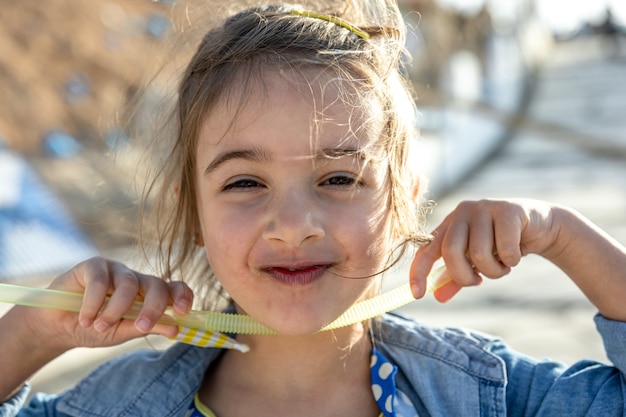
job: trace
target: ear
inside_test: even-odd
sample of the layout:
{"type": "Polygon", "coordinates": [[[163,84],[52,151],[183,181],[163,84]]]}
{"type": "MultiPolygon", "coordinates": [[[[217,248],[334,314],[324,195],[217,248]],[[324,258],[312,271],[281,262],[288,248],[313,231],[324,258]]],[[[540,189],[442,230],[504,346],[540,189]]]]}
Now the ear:
{"type": "Polygon", "coordinates": [[[174,195],[177,199],[180,195],[180,183],[178,180],[171,182],[171,188],[174,195]]]}
{"type": "Polygon", "coordinates": [[[198,231],[196,234],[195,244],[199,247],[204,247],[204,241],[202,232],[198,231]]]}
{"type": "Polygon", "coordinates": [[[426,189],[426,182],[427,182],[423,176],[418,174],[413,174],[411,182],[411,195],[414,202],[418,202],[423,195],[426,189]]]}

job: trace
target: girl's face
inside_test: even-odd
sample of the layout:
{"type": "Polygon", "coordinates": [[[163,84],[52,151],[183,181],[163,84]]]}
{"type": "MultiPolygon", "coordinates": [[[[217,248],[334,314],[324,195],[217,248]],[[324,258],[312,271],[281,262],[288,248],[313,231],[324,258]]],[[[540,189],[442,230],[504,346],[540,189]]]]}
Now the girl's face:
{"type": "MultiPolygon", "coordinates": [[[[239,312],[248,314],[267,326],[283,334],[300,335],[312,334],[331,322],[355,302],[368,294],[378,280],[368,277],[384,268],[387,253],[388,195],[387,163],[366,160],[365,147],[375,140],[370,132],[359,136],[358,132],[381,131],[380,123],[355,114],[354,108],[340,99],[341,83],[323,75],[309,82],[303,79],[295,81],[267,73],[263,82],[246,92],[245,105],[236,111],[227,104],[217,106],[206,118],[199,135],[196,159],[197,202],[202,236],[209,262],[220,283],[233,299],[239,312]],[[375,129],[360,129],[366,125],[375,129]]],[[[374,103],[366,109],[376,115],[374,103]]]]}

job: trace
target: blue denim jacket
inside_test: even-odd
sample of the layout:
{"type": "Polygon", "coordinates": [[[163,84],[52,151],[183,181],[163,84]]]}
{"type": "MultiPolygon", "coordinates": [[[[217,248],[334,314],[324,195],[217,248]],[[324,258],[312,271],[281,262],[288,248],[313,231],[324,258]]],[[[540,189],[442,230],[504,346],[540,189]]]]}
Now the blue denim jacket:
{"type": "MultiPolygon", "coordinates": [[[[568,368],[561,364],[548,361],[538,361],[513,351],[497,339],[458,329],[431,328],[395,314],[386,314],[376,325],[374,334],[377,349],[399,368],[396,380],[398,388],[409,396],[421,417],[496,416],[579,416],[626,417],[626,379],[626,323],[611,321],[596,315],[596,325],[604,340],[607,353],[614,367],[590,361],[581,361],[568,368]]],[[[72,389],[59,396],[37,395],[26,408],[22,404],[29,386],[24,387],[15,397],[0,406],[0,417],[16,416],[87,416],[91,417],[148,416],[183,416],[202,381],[206,369],[222,351],[179,344],[163,352],[134,352],[106,363],[72,389]]]]}

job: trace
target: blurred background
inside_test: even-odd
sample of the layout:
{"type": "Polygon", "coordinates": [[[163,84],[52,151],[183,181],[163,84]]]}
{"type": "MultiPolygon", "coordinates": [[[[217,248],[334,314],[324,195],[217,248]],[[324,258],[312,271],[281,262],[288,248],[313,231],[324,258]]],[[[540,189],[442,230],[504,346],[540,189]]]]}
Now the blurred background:
{"type": "MultiPolygon", "coordinates": [[[[432,228],[462,200],[491,197],[525,197],[545,199],[574,207],[626,244],[626,3],[622,1],[547,0],[401,0],[409,29],[406,69],[416,88],[422,138],[416,162],[430,178],[430,197],[437,202],[430,221],[432,228]]],[[[132,259],[138,198],[134,179],[138,154],[122,113],[152,72],[174,26],[169,16],[181,13],[176,1],[67,0],[24,1],[4,3],[0,10],[0,254],[0,282],[45,286],[55,275],[86,258],[98,254],[122,260],[132,259]]],[[[484,283],[480,288],[467,290],[445,305],[427,299],[403,308],[406,313],[433,324],[466,326],[504,337],[511,345],[533,356],[547,356],[570,363],[582,357],[606,360],[592,321],[595,310],[563,274],[547,262],[529,256],[507,279],[484,283]]],[[[160,341],[139,342],[113,350],[72,351],[45,369],[35,379],[35,388],[54,392],[79,377],[109,355],[132,348],[158,345],[160,341]]],[[[400,274],[387,279],[391,284],[405,278],[400,274]]]]}

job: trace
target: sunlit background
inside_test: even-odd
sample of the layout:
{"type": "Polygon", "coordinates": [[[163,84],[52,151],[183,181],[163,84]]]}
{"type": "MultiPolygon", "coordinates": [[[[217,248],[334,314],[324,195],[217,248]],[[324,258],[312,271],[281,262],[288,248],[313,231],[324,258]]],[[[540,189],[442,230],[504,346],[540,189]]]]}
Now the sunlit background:
{"type": "MultiPolygon", "coordinates": [[[[409,29],[405,69],[415,84],[422,138],[414,162],[430,179],[430,197],[439,202],[431,221],[433,226],[463,198],[522,196],[547,199],[574,206],[626,244],[626,5],[625,1],[549,0],[401,0],[409,29]]],[[[170,44],[174,25],[169,17],[183,12],[175,0],[165,2],[106,0],[26,0],[5,3],[0,12],[0,281],[40,286],[82,259],[98,254],[124,260],[132,259],[138,194],[134,180],[139,152],[125,116],[128,106],[161,61],[159,57],[170,44]]],[[[582,355],[604,359],[600,341],[587,342],[593,338],[592,307],[558,271],[531,257],[510,279],[468,291],[443,307],[431,301],[415,303],[404,311],[435,324],[471,326],[510,339],[515,346],[539,356],[549,355],[569,362],[582,355]]],[[[157,108],[162,88],[157,82],[146,94],[133,123],[141,123],[141,112],[149,114],[157,108]]],[[[62,370],[58,367],[41,377],[41,388],[57,389],[62,370]]]]}

